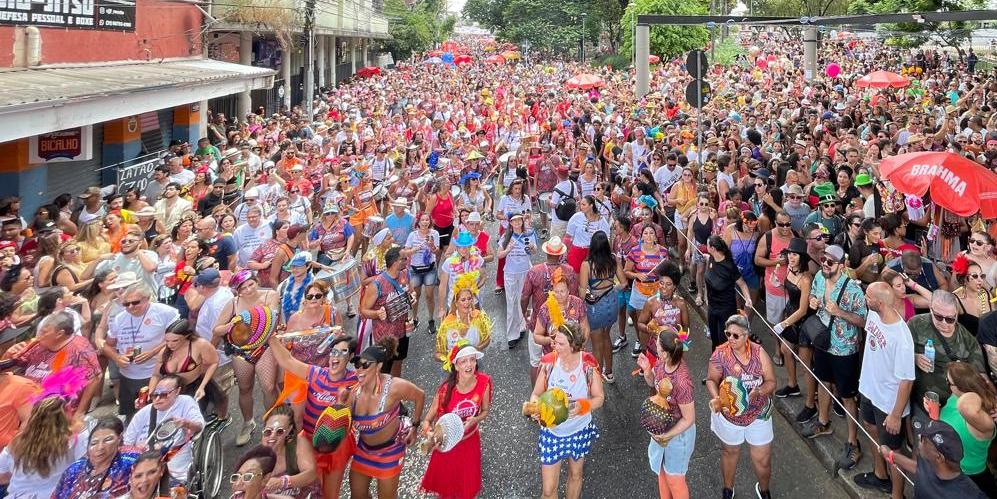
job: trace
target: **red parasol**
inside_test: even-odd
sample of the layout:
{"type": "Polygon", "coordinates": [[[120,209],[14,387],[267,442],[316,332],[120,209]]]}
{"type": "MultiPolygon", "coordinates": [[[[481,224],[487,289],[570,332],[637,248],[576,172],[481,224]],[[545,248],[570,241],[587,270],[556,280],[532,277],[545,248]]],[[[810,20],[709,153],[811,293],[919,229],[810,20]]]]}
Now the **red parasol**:
{"type": "Polygon", "coordinates": [[[887,71],[875,71],[859,78],[855,83],[857,87],[862,88],[868,87],[875,88],[902,88],[907,87],[910,83],[909,79],[905,77],[895,73],[887,71]]]}
{"type": "Polygon", "coordinates": [[[652,64],[658,64],[660,61],[660,57],[652,54],[653,55],[649,55],[649,63],[652,64]]]}
{"type": "Polygon", "coordinates": [[[505,64],[506,62],[505,58],[503,56],[499,55],[494,55],[487,57],[485,60],[486,63],[495,64],[505,64]]]}
{"type": "Polygon", "coordinates": [[[601,87],[605,85],[605,83],[600,77],[590,74],[584,73],[575,76],[567,80],[565,83],[566,88],[573,89],[588,89],[601,87]]]}
{"type": "Polygon", "coordinates": [[[906,194],[922,196],[930,189],[932,201],[959,216],[969,216],[979,212],[986,219],[997,218],[997,175],[976,162],[954,153],[944,152],[917,152],[888,157],[881,162],[880,171],[883,177],[890,180],[897,190],[906,194]]]}
{"type": "Polygon", "coordinates": [[[455,56],[454,63],[458,65],[463,64],[471,64],[473,61],[472,57],[467,55],[460,55],[456,57],[455,56]]]}
{"type": "Polygon", "coordinates": [[[380,75],[381,71],[380,67],[372,66],[364,67],[357,70],[356,75],[362,78],[368,78],[375,75],[380,75]]]}
{"type": "Polygon", "coordinates": [[[433,50],[427,53],[428,58],[429,57],[441,57],[444,52],[441,50],[433,50]]]}

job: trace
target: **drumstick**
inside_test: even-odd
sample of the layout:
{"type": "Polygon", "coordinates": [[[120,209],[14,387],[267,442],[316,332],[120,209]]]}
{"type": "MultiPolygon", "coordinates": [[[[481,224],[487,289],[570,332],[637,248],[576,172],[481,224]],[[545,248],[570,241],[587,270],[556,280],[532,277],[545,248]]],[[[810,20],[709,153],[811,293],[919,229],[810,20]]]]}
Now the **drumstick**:
{"type": "Polygon", "coordinates": [[[308,336],[318,334],[327,333],[335,329],[342,329],[337,326],[321,326],[318,327],[284,333],[276,335],[278,339],[287,339],[308,336]]]}

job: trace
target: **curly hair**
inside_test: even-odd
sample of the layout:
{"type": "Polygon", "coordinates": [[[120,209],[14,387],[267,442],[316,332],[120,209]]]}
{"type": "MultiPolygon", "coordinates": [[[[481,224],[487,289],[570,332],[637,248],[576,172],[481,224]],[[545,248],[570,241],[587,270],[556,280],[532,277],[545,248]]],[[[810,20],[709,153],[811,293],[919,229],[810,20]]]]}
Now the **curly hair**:
{"type": "Polygon", "coordinates": [[[68,439],[71,433],[71,421],[66,413],[64,400],[58,397],[50,397],[41,401],[33,408],[29,419],[17,436],[11,442],[9,450],[14,459],[15,467],[27,473],[34,473],[47,478],[57,463],[69,455],[68,439]]]}

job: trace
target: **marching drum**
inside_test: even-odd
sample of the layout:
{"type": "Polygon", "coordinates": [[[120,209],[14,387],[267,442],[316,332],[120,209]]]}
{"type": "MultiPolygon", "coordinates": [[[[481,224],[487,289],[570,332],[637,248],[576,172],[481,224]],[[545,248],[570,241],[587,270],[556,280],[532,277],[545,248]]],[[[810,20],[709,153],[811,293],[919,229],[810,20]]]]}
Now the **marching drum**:
{"type": "Polygon", "coordinates": [[[373,197],[376,201],[380,201],[386,198],[388,194],[388,190],[386,184],[382,182],[373,188],[373,197]]]}
{"type": "Polygon", "coordinates": [[[346,300],[354,295],[360,290],[362,282],[360,267],[355,259],[351,258],[347,258],[331,266],[333,270],[322,271],[316,274],[316,279],[324,280],[329,283],[333,296],[334,301],[338,303],[346,300]]]}
{"type": "Polygon", "coordinates": [[[377,216],[368,216],[363,231],[363,235],[368,238],[371,238],[379,232],[385,226],[385,222],[384,218],[377,216]]]}

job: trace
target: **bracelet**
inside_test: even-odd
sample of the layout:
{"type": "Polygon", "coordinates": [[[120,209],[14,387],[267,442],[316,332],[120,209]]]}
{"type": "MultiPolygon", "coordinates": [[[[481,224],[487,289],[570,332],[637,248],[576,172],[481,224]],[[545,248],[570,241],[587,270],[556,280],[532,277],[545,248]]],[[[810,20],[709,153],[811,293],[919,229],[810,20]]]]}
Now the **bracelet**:
{"type": "Polygon", "coordinates": [[[887,457],[887,461],[888,461],[890,465],[895,465],[894,460],[894,450],[890,450],[890,451],[887,457]]]}
{"type": "Polygon", "coordinates": [[[281,477],[281,485],[284,490],[288,489],[290,485],[290,480],[289,476],[285,475],[284,475],[282,476],[281,477]]]}

